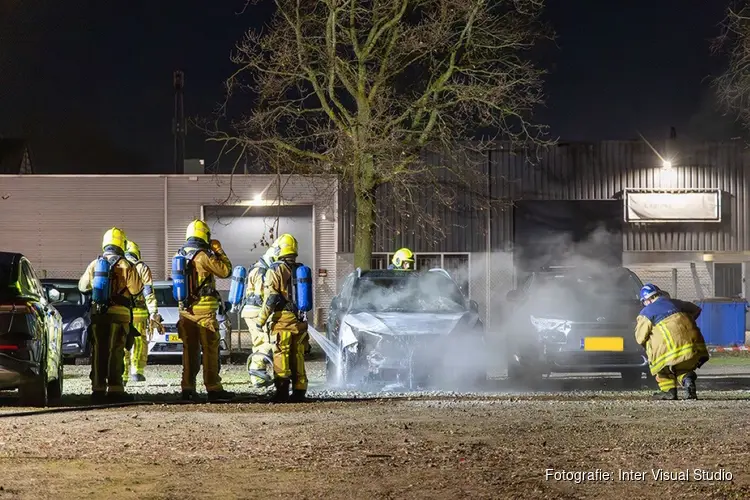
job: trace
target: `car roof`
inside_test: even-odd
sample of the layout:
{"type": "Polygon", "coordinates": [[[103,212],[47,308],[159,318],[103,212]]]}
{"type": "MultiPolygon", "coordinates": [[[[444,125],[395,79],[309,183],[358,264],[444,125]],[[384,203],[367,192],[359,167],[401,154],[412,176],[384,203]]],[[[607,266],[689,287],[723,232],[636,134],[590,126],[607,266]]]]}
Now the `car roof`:
{"type": "Polygon", "coordinates": [[[0,252],[0,266],[8,266],[13,265],[20,261],[21,258],[23,258],[23,254],[14,252],[0,252]]]}
{"type": "MultiPolygon", "coordinates": [[[[544,277],[569,276],[591,273],[596,274],[601,274],[602,269],[598,268],[576,267],[567,267],[562,266],[558,267],[552,267],[537,271],[536,270],[533,274],[544,277]]],[[[605,268],[606,271],[620,273],[632,273],[631,269],[621,266],[613,266],[605,268]]]]}

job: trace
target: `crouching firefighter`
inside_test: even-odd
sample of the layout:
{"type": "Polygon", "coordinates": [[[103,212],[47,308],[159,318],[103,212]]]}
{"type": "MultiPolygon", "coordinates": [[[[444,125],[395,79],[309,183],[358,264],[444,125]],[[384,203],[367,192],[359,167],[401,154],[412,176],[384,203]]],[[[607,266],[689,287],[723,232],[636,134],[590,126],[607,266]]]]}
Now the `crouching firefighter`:
{"type": "Polygon", "coordinates": [[[651,374],[654,375],[661,391],[654,394],[654,399],[663,400],[677,400],[677,385],[684,387],[684,399],[697,399],[695,369],[700,368],[709,358],[704,338],[695,321],[702,310],[693,303],[673,299],[653,284],[645,284],[640,291],[640,298],[644,307],[637,318],[635,331],[636,341],[645,347],[649,361],[651,374]]]}
{"type": "Polygon", "coordinates": [[[240,315],[247,324],[251,335],[252,347],[252,352],[249,358],[247,367],[251,385],[257,388],[266,387],[273,384],[273,347],[269,333],[257,327],[258,318],[263,304],[264,280],[266,273],[275,260],[276,247],[272,246],[266,252],[251,269],[247,277],[247,287],[244,306],[240,315]]]}
{"type": "Polygon", "coordinates": [[[395,252],[390,265],[388,266],[388,270],[414,270],[414,264],[415,264],[413,252],[407,248],[401,248],[395,252]]]}
{"type": "Polygon", "coordinates": [[[196,220],[190,223],[186,231],[186,242],[173,258],[173,294],[179,302],[180,308],[177,326],[179,336],[183,343],[182,399],[188,401],[196,400],[196,380],[200,365],[202,350],[203,370],[203,377],[209,401],[230,400],[235,395],[223,389],[219,373],[219,352],[220,332],[216,315],[222,299],[216,289],[215,278],[228,278],[232,270],[232,264],[224,252],[218,240],[212,240],[208,225],[203,220],[196,220]]]}
{"type": "Polygon", "coordinates": [[[281,401],[289,400],[290,382],[292,386],[292,401],[300,401],[304,400],[308,384],[304,362],[305,351],[308,344],[306,319],[297,306],[294,287],[295,273],[299,265],[296,261],[298,250],[297,240],[291,234],[282,234],[274,245],[278,247],[276,253],[276,260],[266,272],[263,295],[264,300],[257,321],[256,329],[269,333],[273,343],[274,384],[276,389],[276,400],[281,401]]]}
{"type": "Polygon", "coordinates": [[[123,381],[124,363],[123,354],[132,319],[132,298],[142,292],[143,284],[137,270],[124,256],[126,236],[122,230],[115,227],[105,233],[102,244],[103,254],[91,263],[81,277],[78,286],[82,294],[91,292],[92,298],[91,322],[92,334],[92,360],[90,377],[92,381],[92,402],[101,403],[108,399],[114,402],[131,401],[132,397],[125,393],[123,381]]]}
{"type": "Polygon", "coordinates": [[[124,357],[124,366],[123,380],[126,385],[132,368],[132,374],[135,381],[145,381],[145,371],[148,355],[148,343],[152,335],[153,329],[157,329],[163,332],[156,297],[153,291],[153,280],[151,270],[141,259],[140,247],[135,242],[128,240],[126,243],[125,258],[134,265],[143,283],[143,291],[134,297],[133,310],[133,319],[131,333],[133,340],[133,345],[126,345],[124,357]]]}

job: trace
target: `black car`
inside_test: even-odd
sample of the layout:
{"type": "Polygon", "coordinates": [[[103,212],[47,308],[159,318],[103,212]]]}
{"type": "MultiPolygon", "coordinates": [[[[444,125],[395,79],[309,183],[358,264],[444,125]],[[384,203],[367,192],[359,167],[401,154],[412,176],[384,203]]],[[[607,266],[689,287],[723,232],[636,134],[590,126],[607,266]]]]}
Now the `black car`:
{"type": "Polygon", "coordinates": [[[642,281],[629,269],[620,267],[604,269],[561,268],[531,273],[517,289],[508,293],[507,298],[512,311],[506,324],[508,376],[512,379],[531,382],[551,373],[596,372],[619,372],[628,385],[640,385],[643,373],[648,372],[648,362],[643,348],[635,342],[634,327],[637,316],[642,307],[638,297],[642,281]]]}
{"type": "Polygon", "coordinates": [[[90,298],[78,290],[78,280],[66,279],[41,279],[47,299],[61,313],[63,324],[63,354],[65,358],[73,360],[77,363],[84,364],[88,363],[91,349],[89,336],[90,314],[90,298]]]}
{"type": "Polygon", "coordinates": [[[41,284],[37,277],[29,260],[19,253],[0,252],[0,390],[18,389],[22,404],[33,406],[46,406],[49,400],[61,397],[63,388],[62,332],[62,319],[58,311],[48,303],[41,284]]]}
{"type": "Polygon", "coordinates": [[[327,358],[326,367],[328,382],[340,385],[358,385],[371,381],[393,381],[408,388],[457,384],[476,388],[486,380],[487,373],[483,357],[484,327],[479,317],[477,304],[465,297],[456,283],[444,269],[434,269],[426,272],[388,270],[356,271],[348,276],[339,295],[333,299],[329,313],[326,336],[336,347],[336,358],[327,358]]]}

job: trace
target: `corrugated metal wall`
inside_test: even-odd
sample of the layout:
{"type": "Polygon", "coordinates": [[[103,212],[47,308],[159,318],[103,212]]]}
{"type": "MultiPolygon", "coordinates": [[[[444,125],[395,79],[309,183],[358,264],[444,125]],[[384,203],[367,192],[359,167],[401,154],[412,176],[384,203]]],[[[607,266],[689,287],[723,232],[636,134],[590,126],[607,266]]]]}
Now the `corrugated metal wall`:
{"type": "MultiPolygon", "coordinates": [[[[328,277],[318,278],[314,271],[316,299],[318,306],[328,307],[336,284],[336,259],[335,182],[320,178],[282,177],[280,189],[273,175],[132,176],[24,176],[2,175],[0,179],[0,234],[5,235],[1,250],[22,252],[29,257],[36,269],[50,277],[77,278],[100,250],[102,234],[111,226],[120,226],[141,248],[144,260],[150,264],[155,279],[164,279],[171,265],[171,258],[184,242],[185,230],[190,221],[201,216],[201,206],[243,204],[253,200],[263,192],[263,200],[273,205],[279,198],[285,203],[314,205],[316,217],[315,245],[316,263],[308,263],[313,269],[327,265],[328,277]]],[[[228,289],[228,280],[221,280],[220,288],[228,289]]]]}
{"type": "MultiPolygon", "coordinates": [[[[663,141],[652,144],[662,155],[674,158],[672,170],[664,171],[658,156],[643,141],[605,141],[597,143],[579,143],[561,144],[534,153],[497,149],[488,152],[485,174],[491,177],[490,196],[499,206],[505,201],[517,199],[610,199],[626,188],[718,188],[725,192],[722,203],[728,205],[723,223],[698,225],[631,225],[626,234],[624,245],[626,251],[655,251],[732,252],[750,250],[750,230],[747,169],[750,169],[750,154],[740,142],[690,144],[673,141],[663,141]]],[[[378,225],[397,229],[377,230],[374,251],[388,251],[403,244],[417,251],[485,251],[487,217],[484,211],[471,209],[472,195],[466,194],[458,207],[435,206],[427,192],[416,203],[445,220],[445,238],[435,228],[414,226],[410,221],[400,219],[384,201],[378,200],[382,217],[396,222],[378,225]]],[[[512,239],[512,208],[497,207],[492,212],[491,237],[493,249],[507,249],[512,239]]],[[[339,251],[353,252],[354,203],[350,192],[342,191],[339,251]]]]}

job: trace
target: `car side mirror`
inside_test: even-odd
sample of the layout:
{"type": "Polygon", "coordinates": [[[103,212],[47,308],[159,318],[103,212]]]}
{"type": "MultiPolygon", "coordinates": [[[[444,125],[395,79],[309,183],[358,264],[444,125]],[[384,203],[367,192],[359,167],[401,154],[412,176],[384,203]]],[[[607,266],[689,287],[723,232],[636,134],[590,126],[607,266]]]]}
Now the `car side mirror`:
{"type": "Polygon", "coordinates": [[[509,302],[515,302],[521,299],[521,294],[519,290],[510,290],[506,295],[506,300],[509,302]]]}
{"type": "Polygon", "coordinates": [[[479,312],[479,308],[478,303],[474,300],[470,300],[469,304],[470,306],[470,310],[473,312],[477,313],[479,312]]]}

